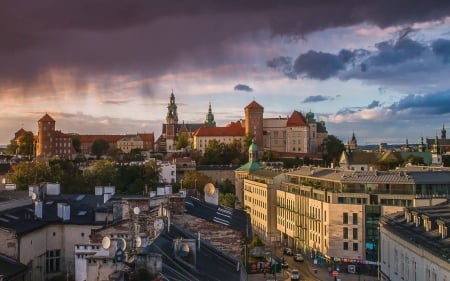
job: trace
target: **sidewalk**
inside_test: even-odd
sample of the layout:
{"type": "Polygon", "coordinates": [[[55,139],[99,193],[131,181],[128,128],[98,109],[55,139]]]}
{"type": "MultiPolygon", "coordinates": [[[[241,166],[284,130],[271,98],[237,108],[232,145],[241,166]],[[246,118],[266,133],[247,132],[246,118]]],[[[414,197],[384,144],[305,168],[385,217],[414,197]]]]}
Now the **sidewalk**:
{"type": "Polygon", "coordinates": [[[314,265],[309,259],[304,260],[308,265],[308,267],[311,273],[313,273],[316,278],[317,276],[317,280],[324,281],[332,281],[336,280],[345,281],[377,281],[377,277],[376,276],[372,276],[361,274],[356,274],[341,272],[339,272],[336,278],[329,272],[327,266],[323,265],[322,266],[318,265],[314,265]]]}

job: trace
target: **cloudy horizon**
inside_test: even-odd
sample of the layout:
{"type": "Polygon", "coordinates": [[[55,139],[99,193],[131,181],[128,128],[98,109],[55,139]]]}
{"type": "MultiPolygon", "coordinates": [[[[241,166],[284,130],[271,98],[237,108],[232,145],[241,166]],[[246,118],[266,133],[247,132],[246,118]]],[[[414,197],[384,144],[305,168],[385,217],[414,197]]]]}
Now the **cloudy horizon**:
{"type": "Polygon", "coordinates": [[[346,143],[354,131],[359,144],[397,143],[417,143],[420,137],[432,138],[450,123],[450,4],[445,1],[348,1],[344,4],[332,0],[310,1],[209,1],[201,4],[197,1],[119,1],[111,0],[64,2],[53,0],[34,2],[20,0],[3,2],[0,14],[0,103],[5,110],[0,125],[0,144],[8,144],[20,127],[37,133],[37,120],[48,112],[56,121],[56,129],[66,133],[105,134],[155,133],[156,138],[160,135],[167,109],[170,93],[174,92],[178,106],[179,122],[194,123],[203,122],[210,102],[218,127],[243,118],[245,106],[253,100],[263,105],[266,118],[289,115],[295,110],[305,113],[312,111],[318,120],[324,120],[328,131],[346,143]]]}

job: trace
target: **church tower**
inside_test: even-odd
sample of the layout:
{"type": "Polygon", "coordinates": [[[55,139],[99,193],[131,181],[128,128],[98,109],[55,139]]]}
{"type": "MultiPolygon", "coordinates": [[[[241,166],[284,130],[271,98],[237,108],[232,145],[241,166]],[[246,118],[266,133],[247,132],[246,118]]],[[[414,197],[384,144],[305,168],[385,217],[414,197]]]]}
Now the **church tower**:
{"type": "Polygon", "coordinates": [[[214,119],[214,115],[213,115],[211,107],[211,103],[209,103],[209,107],[208,112],[206,116],[204,124],[205,124],[205,126],[211,127],[215,127],[216,125],[216,123],[214,119]]]}
{"type": "Polygon", "coordinates": [[[47,157],[52,156],[53,152],[53,137],[55,133],[55,121],[50,115],[46,113],[42,118],[38,120],[38,134],[37,143],[36,156],[42,156],[47,157]]]}
{"type": "Polygon", "coordinates": [[[441,139],[444,140],[446,139],[446,131],[444,125],[444,123],[441,130],[441,139]]]}
{"type": "Polygon", "coordinates": [[[168,109],[166,117],[166,129],[165,133],[166,137],[166,147],[168,151],[173,150],[174,148],[175,141],[176,137],[176,131],[178,123],[177,107],[174,94],[172,89],[172,91],[169,103],[167,107],[168,109]]]}
{"type": "Polygon", "coordinates": [[[264,108],[259,104],[255,101],[253,101],[244,108],[245,113],[245,135],[252,135],[255,142],[258,147],[263,147],[263,118],[264,108]]]}

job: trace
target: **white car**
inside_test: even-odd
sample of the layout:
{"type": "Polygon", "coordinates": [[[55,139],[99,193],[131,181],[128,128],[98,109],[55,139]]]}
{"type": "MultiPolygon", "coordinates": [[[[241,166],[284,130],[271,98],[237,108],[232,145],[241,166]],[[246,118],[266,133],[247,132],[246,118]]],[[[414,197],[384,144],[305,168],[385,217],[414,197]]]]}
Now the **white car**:
{"type": "Polygon", "coordinates": [[[300,276],[299,271],[298,269],[293,269],[291,272],[291,281],[298,281],[300,280],[300,276]]]}
{"type": "Polygon", "coordinates": [[[303,262],[304,260],[303,256],[301,255],[303,254],[295,254],[294,256],[294,260],[299,262],[303,262]]]}

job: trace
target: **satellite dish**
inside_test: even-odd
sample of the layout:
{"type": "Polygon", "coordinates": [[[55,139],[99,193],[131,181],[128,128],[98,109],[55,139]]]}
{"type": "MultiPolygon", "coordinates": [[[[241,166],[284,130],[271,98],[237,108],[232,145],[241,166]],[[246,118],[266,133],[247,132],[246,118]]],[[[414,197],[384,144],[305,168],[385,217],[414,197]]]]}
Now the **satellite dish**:
{"type": "Polygon", "coordinates": [[[105,236],[102,240],[102,246],[105,250],[109,249],[111,245],[111,241],[109,237],[107,236],[105,236]]]}
{"type": "Polygon", "coordinates": [[[154,221],[154,229],[159,232],[162,232],[164,229],[164,220],[160,218],[159,218],[154,221]]]}
{"type": "Polygon", "coordinates": [[[32,192],[31,197],[34,202],[37,198],[37,197],[36,193],[32,192]]]}
{"type": "Polygon", "coordinates": [[[141,237],[138,235],[135,236],[135,242],[134,240],[135,244],[136,249],[137,248],[141,247],[142,243],[141,237]]]}
{"type": "Polygon", "coordinates": [[[126,243],[125,239],[121,238],[120,237],[117,241],[116,245],[117,247],[117,249],[124,250],[126,249],[126,243]]]}
{"type": "Polygon", "coordinates": [[[209,196],[213,196],[215,192],[215,188],[214,184],[210,183],[207,183],[204,188],[204,190],[205,194],[209,196]]]}
{"type": "Polygon", "coordinates": [[[133,211],[135,215],[139,215],[141,211],[139,207],[135,207],[134,206],[133,211]]]}

